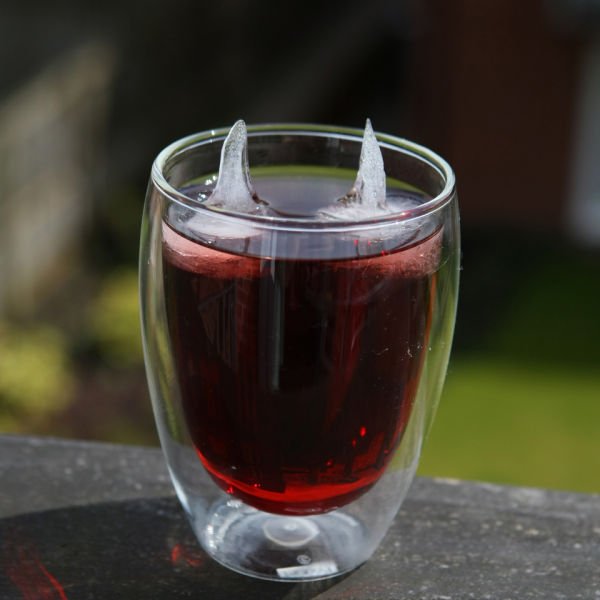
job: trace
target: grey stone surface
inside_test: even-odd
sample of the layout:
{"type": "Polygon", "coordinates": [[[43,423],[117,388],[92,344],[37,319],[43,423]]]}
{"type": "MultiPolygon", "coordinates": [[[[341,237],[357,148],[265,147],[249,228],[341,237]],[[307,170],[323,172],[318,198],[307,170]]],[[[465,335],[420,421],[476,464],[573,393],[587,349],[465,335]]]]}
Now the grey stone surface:
{"type": "Polygon", "coordinates": [[[281,584],[253,580],[230,572],[210,560],[197,544],[172,492],[160,450],[34,438],[0,437],[0,598],[8,600],[26,598],[139,598],[284,599],[317,598],[321,600],[396,599],[441,600],[600,599],[600,496],[444,480],[417,479],[385,541],[370,562],[343,578],[310,584],[281,584]]]}
{"type": "Polygon", "coordinates": [[[24,513],[104,502],[164,496],[174,494],[163,458],[159,449],[44,438],[9,436],[0,436],[0,518],[24,513]]]}

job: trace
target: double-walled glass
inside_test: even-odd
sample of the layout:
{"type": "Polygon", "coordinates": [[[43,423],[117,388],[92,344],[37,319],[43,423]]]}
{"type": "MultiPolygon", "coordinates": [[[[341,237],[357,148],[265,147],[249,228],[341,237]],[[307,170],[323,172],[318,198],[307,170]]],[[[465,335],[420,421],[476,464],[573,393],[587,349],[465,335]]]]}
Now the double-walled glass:
{"type": "Polygon", "coordinates": [[[445,161],[425,148],[388,135],[377,134],[385,165],[390,211],[375,210],[372,216],[350,211],[325,220],[313,217],[320,207],[351,188],[359,161],[362,131],[307,125],[269,125],[248,127],[248,156],[257,195],[279,209],[249,216],[204,205],[216,180],[225,130],[210,131],[180,140],[160,153],[153,166],[142,225],[140,275],[143,335],[147,374],[159,436],[175,489],[203,549],[219,562],[239,572],[266,579],[305,580],[329,577],[349,571],[370,557],[389,528],[407,492],[442,389],[452,338],[457,297],[459,254],[458,213],[453,172],[445,161]]]}

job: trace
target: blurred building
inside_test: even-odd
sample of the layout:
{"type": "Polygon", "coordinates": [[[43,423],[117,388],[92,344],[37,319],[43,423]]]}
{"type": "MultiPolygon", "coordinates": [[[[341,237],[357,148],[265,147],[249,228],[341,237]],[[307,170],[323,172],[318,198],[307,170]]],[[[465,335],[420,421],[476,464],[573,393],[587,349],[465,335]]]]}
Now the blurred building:
{"type": "Polygon", "coordinates": [[[46,294],[69,279],[70,271],[79,260],[94,196],[99,163],[102,159],[107,113],[107,95],[112,82],[114,61],[111,50],[100,44],[88,43],[42,65],[40,71],[0,100],[0,314],[27,315],[36,310],[46,294]]]}
{"type": "Polygon", "coordinates": [[[584,242],[600,242],[600,171],[597,167],[600,150],[600,54],[598,47],[600,16],[600,3],[596,0],[569,2],[565,0],[492,0],[484,2],[473,0],[425,0],[425,32],[416,41],[415,63],[416,119],[424,140],[438,148],[454,166],[458,176],[463,218],[466,225],[489,226],[507,225],[527,230],[569,233],[584,242]]]}
{"type": "Polygon", "coordinates": [[[429,145],[448,159],[457,172],[464,227],[510,227],[572,235],[584,242],[600,242],[600,170],[596,168],[600,139],[600,83],[599,0],[422,0],[400,3],[393,0],[344,0],[291,2],[230,0],[205,6],[189,0],[167,5],[163,2],[111,1],[84,9],[71,0],[50,4],[35,2],[36,8],[6,1],[0,13],[0,258],[0,310],[28,311],[60,276],[66,260],[73,259],[94,195],[100,204],[130,185],[139,201],[133,212],[139,211],[152,159],[163,146],[179,136],[232,123],[241,116],[248,121],[310,121],[361,127],[368,115],[378,129],[429,145]],[[96,192],[104,155],[107,161],[107,185],[101,198],[96,192]]]}
{"type": "Polygon", "coordinates": [[[600,52],[600,0],[548,0],[548,5],[555,27],[569,35],[577,36],[581,41],[581,54],[579,64],[577,98],[573,142],[572,165],[568,198],[567,223],[572,234],[578,239],[600,248],[600,52]]]}

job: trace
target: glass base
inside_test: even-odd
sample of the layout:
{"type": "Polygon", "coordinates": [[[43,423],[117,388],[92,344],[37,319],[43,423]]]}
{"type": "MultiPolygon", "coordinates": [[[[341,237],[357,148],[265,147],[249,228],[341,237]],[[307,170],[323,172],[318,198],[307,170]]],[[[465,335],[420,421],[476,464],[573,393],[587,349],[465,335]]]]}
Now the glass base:
{"type": "Polygon", "coordinates": [[[203,527],[196,533],[205,551],[223,565],[240,573],[263,579],[283,581],[302,581],[319,580],[340,575],[355,568],[367,559],[364,551],[371,545],[366,541],[364,525],[354,517],[339,510],[324,514],[301,517],[276,515],[257,510],[235,499],[225,498],[215,503],[210,509],[203,527]]]}

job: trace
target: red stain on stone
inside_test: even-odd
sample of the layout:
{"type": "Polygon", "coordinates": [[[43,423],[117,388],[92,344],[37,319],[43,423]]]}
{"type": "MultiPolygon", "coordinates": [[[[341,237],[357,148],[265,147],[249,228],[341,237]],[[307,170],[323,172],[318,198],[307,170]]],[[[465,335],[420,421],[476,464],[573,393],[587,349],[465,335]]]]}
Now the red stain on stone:
{"type": "Polygon", "coordinates": [[[203,562],[201,556],[195,556],[193,552],[180,543],[176,543],[171,550],[171,554],[170,556],[172,565],[175,565],[180,562],[183,562],[189,566],[196,567],[200,566],[203,562]]]}
{"type": "Polygon", "coordinates": [[[69,600],[59,580],[48,570],[39,557],[36,549],[31,543],[22,539],[13,532],[7,536],[2,548],[1,563],[9,579],[20,592],[24,600],[69,600]]]}

